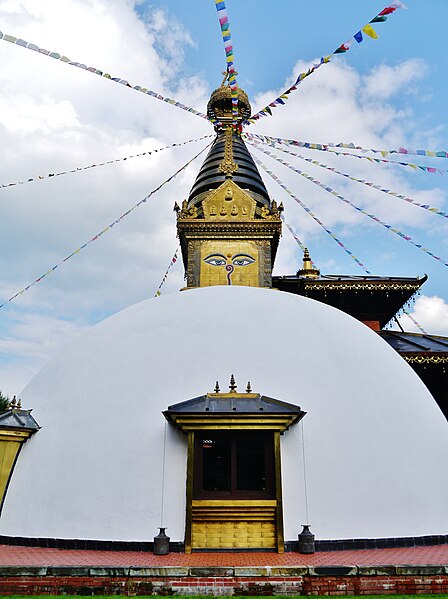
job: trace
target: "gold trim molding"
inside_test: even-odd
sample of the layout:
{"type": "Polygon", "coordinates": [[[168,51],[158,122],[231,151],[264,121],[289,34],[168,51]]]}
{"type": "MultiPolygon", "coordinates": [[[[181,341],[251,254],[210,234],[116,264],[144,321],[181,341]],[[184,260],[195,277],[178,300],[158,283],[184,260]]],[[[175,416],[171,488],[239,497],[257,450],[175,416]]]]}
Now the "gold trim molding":
{"type": "Polygon", "coordinates": [[[444,364],[448,363],[448,355],[439,356],[435,355],[430,355],[426,356],[422,355],[413,355],[399,354],[404,358],[406,362],[410,363],[425,364],[444,364]]]}
{"type": "Polygon", "coordinates": [[[421,284],[390,283],[374,283],[368,282],[364,283],[358,282],[343,282],[339,283],[335,282],[330,282],[328,283],[322,282],[310,283],[305,284],[305,290],[322,290],[326,291],[339,290],[360,290],[383,291],[417,291],[421,286],[421,284]]]}

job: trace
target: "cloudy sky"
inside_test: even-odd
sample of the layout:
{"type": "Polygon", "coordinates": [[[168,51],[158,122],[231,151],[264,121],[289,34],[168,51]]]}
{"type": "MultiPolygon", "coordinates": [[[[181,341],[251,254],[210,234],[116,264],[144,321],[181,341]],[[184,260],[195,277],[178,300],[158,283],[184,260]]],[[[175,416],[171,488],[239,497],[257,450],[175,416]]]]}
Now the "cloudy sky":
{"type": "MultiPolygon", "coordinates": [[[[47,175],[140,153],[211,134],[211,126],[199,117],[85,71],[0,40],[0,185],[26,181],[0,190],[0,304],[9,299],[109,225],[205,147],[207,139],[157,153],[52,178],[47,175]]],[[[407,0],[407,6],[376,26],[379,40],[367,39],[307,78],[285,105],[247,131],[319,143],[353,142],[366,148],[448,150],[445,29],[448,13],[447,0],[407,0]]],[[[210,92],[220,83],[225,59],[213,0],[151,2],[127,0],[0,0],[0,31],[150,89],[204,112],[210,92]]],[[[186,197],[201,162],[201,158],[105,234],[0,310],[0,389],[9,394],[19,393],[25,384],[58,350],[86,328],[133,303],[153,296],[177,247],[173,203],[186,197]]],[[[314,62],[347,40],[388,4],[386,0],[323,0],[313,3],[297,0],[283,0],[279,3],[227,0],[239,84],[249,93],[254,111],[274,99],[314,62]]],[[[281,178],[375,275],[430,276],[421,296],[409,310],[430,333],[448,335],[448,308],[447,267],[319,188],[254,149],[253,153],[281,178]]],[[[282,158],[343,194],[348,199],[448,261],[447,221],[442,217],[284,154],[282,158]]],[[[422,204],[448,211],[448,176],[313,151],[303,152],[306,156],[409,197],[422,204]]],[[[273,197],[284,202],[286,219],[296,230],[323,273],[364,274],[361,268],[267,176],[262,173],[273,197]]],[[[298,246],[285,229],[275,273],[292,274],[302,261],[298,246]]],[[[175,263],[162,293],[176,292],[183,284],[182,263],[175,263]]],[[[409,161],[448,170],[448,160],[412,156],[409,161]]],[[[407,330],[417,330],[405,315],[401,322],[407,330]]]]}

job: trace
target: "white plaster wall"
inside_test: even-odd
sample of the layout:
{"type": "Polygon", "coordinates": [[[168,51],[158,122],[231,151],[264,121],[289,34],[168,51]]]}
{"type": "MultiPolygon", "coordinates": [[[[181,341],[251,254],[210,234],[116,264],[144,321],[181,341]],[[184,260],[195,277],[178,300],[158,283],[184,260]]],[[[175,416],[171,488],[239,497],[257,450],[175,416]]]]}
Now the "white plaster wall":
{"type": "MultiPolygon", "coordinates": [[[[31,382],[21,395],[24,408],[30,407],[42,428],[24,447],[10,485],[0,521],[0,534],[13,536],[129,540],[150,540],[157,532],[160,516],[164,421],[161,411],[173,404],[211,391],[217,379],[224,390],[232,372],[242,390],[249,379],[255,391],[297,404],[307,411],[304,423],[308,488],[309,520],[313,530],[320,539],[445,534],[448,529],[448,425],[441,412],[419,378],[389,346],[365,326],[337,310],[306,298],[270,290],[239,287],[210,287],[140,302],[92,328],[57,356],[31,382]]],[[[163,525],[173,540],[184,540],[186,438],[168,425],[163,525]]],[[[285,539],[295,539],[305,520],[300,426],[294,426],[282,438],[285,539]]]]}

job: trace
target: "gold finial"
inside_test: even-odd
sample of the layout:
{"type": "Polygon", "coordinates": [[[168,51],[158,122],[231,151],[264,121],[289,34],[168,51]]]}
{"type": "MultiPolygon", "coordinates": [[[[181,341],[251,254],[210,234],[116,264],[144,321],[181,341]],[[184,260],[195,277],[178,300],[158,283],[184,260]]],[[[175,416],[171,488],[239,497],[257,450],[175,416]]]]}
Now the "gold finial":
{"type": "Polygon", "coordinates": [[[20,397],[17,404],[17,408],[20,409],[22,408],[21,400],[20,397]]]}
{"type": "MultiPolygon", "coordinates": [[[[229,72],[227,69],[226,71],[222,71],[222,74],[224,77],[221,84],[221,87],[223,87],[225,83],[229,76],[229,72]]],[[[236,77],[238,74],[238,73],[235,69],[234,74],[236,77]]]]}
{"type": "Polygon", "coordinates": [[[219,383],[217,380],[215,386],[214,391],[215,393],[219,393],[220,391],[219,383]]]}
{"type": "Polygon", "coordinates": [[[232,374],[230,379],[230,383],[229,388],[231,392],[236,392],[237,388],[237,384],[236,386],[234,375],[232,374]]]}
{"type": "Polygon", "coordinates": [[[230,126],[228,126],[225,131],[225,141],[224,156],[223,160],[219,166],[219,171],[225,174],[227,178],[231,178],[234,172],[238,171],[238,165],[234,162],[233,155],[233,128],[230,126]]]}
{"type": "Polygon", "coordinates": [[[252,392],[251,385],[250,381],[249,380],[247,384],[246,391],[247,393],[251,393],[252,392]]]}
{"type": "Polygon", "coordinates": [[[173,208],[173,211],[177,213],[175,214],[179,214],[180,210],[180,206],[178,204],[176,200],[173,208]]]}
{"type": "Polygon", "coordinates": [[[16,408],[16,396],[14,395],[11,402],[10,401],[10,406],[8,406],[12,409],[16,408]]]}
{"type": "Polygon", "coordinates": [[[297,273],[298,276],[303,276],[309,278],[317,278],[320,276],[320,272],[313,263],[309,253],[308,248],[304,248],[303,263],[302,270],[301,268],[297,273]]]}

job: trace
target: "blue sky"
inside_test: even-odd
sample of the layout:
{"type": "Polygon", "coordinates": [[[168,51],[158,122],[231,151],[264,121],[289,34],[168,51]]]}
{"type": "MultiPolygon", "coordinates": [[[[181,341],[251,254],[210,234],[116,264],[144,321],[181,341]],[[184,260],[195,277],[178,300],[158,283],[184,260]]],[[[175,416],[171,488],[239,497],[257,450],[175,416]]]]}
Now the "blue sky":
{"type": "MultiPolygon", "coordinates": [[[[309,2],[297,0],[283,0],[279,7],[251,0],[226,2],[229,16],[240,85],[251,95],[273,86],[277,88],[283,84],[298,56],[309,62],[315,58],[331,52],[389,4],[386,0],[348,0],[309,2]]],[[[444,23],[448,17],[448,5],[445,0],[407,1],[408,10],[399,10],[389,17],[387,22],[375,25],[380,40],[368,40],[358,47],[354,46],[346,57],[347,62],[364,73],[382,63],[393,64],[409,58],[422,58],[430,65],[424,91],[425,107],[419,116],[427,115],[431,126],[444,125],[439,119],[448,100],[447,86],[444,82],[446,46],[445,42],[444,23]]],[[[173,0],[162,3],[142,2],[136,9],[142,15],[153,6],[163,6],[184,25],[194,41],[194,46],[186,47],[184,70],[185,75],[201,73],[212,86],[219,81],[220,70],[224,63],[219,28],[213,1],[201,2],[200,10],[192,10],[191,4],[173,0]]]]}
{"type": "MultiPolygon", "coordinates": [[[[354,142],[366,147],[448,149],[445,26],[448,15],[447,0],[407,1],[408,10],[399,10],[376,28],[379,40],[367,39],[307,78],[284,106],[250,128],[254,132],[314,142],[354,142]]],[[[134,154],[211,133],[211,127],[204,120],[75,68],[0,41],[0,130],[3,140],[0,163],[1,184],[134,154]]],[[[204,110],[210,91],[220,83],[225,57],[213,0],[182,3],[176,1],[132,3],[126,0],[0,0],[0,30],[102,69],[204,110]]],[[[198,161],[138,211],[15,301],[0,310],[0,388],[13,395],[66,343],[106,316],[154,294],[177,246],[172,205],[186,196],[200,165],[198,161]]],[[[200,142],[161,154],[0,191],[2,218],[0,303],[34,280],[128,209],[204,146],[200,142]]],[[[347,40],[388,4],[386,0],[347,0],[311,2],[284,0],[276,5],[264,2],[227,0],[239,84],[249,93],[255,111],[279,95],[303,69],[347,40]]],[[[262,159],[376,275],[430,276],[412,312],[429,332],[448,335],[447,268],[267,157],[262,159]]],[[[448,258],[447,220],[287,156],[283,157],[441,256],[448,258]]],[[[306,156],[448,212],[448,178],[443,176],[308,151],[306,156]]],[[[362,270],[262,172],[272,196],[285,203],[287,217],[324,273],[363,274],[362,270]]],[[[292,274],[300,266],[301,254],[286,230],[282,239],[275,273],[292,274]]],[[[162,292],[174,292],[184,285],[180,260],[176,263],[162,292]]],[[[421,163],[448,169],[448,160],[421,159],[421,163]]],[[[403,327],[416,330],[410,321],[403,317],[403,327]]]]}

